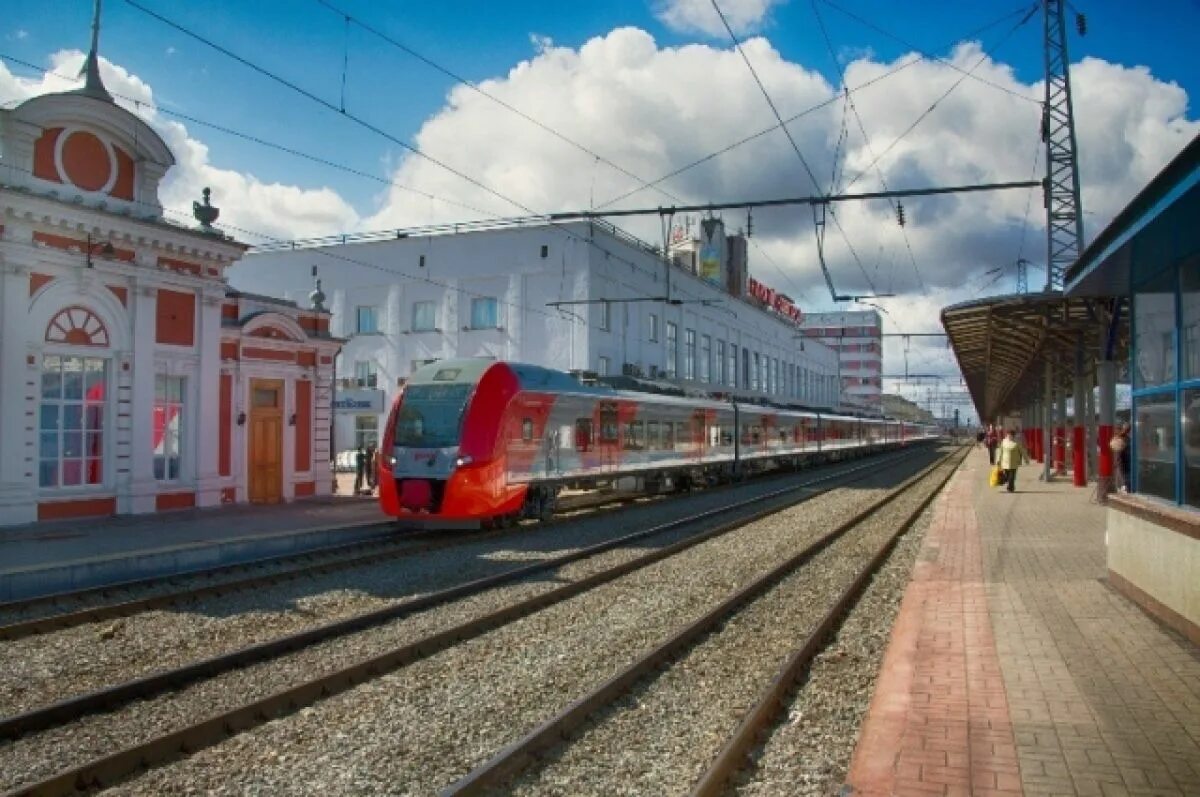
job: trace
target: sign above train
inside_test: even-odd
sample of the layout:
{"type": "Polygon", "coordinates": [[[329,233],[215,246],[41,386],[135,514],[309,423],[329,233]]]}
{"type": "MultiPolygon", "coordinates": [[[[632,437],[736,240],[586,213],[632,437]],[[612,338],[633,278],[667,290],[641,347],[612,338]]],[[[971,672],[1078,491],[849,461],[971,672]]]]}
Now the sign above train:
{"type": "Polygon", "coordinates": [[[769,287],[752,277],[748,279],[747,294],[752,298],[762,303],[774,312],[799,325],[803,319],[803,313],[788,296],[769,287]]]}

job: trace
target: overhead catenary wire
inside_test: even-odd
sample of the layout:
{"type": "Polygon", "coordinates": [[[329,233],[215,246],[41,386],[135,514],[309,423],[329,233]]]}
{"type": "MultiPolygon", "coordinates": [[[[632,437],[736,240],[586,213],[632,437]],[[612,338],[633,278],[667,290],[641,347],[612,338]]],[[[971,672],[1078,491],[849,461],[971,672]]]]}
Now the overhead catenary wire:
{"type": "MultiPolygon", "coordinates": [[[[506,101],[485,90],[476,83],[462,76],[393,36],[346,12],[328,0],[314,0],[319,4],[339,15],[344,16],[348,24],[352,23],[362,29],[423,63],[576,149],[594,158],[595,162],[601,163],[636,181],[642,186],[648,185],[645,180],[610,159],[523,111],[506,101]]],[[[681,201],[677,196],[666,190],[656,186],[655,190],[676,201],[681,201]]]]}
{"type": "MultiPolygon", "coordinates": [[[[801,164],[816,190],[821,192],[821,186],[812,169],[802,153],[778,109],[729,23],[716,0],[710,0],[736,50],[742,58],[801,164]]],[[[871,278],[836,215],[831,209],[829,214],[857,264],[872,293],[876,292],[871,278]]],[[[824,224],[818,225],[814,217],[814,231],[818,239],[818,251],[824,269],[824,257],[821,239],[823,235],[824,224]]]]}
{"type": "MultiPolygon", "coordinates": [[[[295,157],[424,197],[430,200],[458,207],[487,217],[500,218],[500,214],[430,193],[379,175],[373,174],[242,131],[159,105],[153,105],[154,111],[231,136],[295,157]]],[[[0,59],[29,69],[44,75],[56,77],[73,84],[81,82],[82,78],[74,75],[66,75],[0,52],[0,59]]],[[[109,90],[112,96],[138,106],[147,105],[142,100],[109,90]]],[[[2,104],[22,101],[26,98],[15,98],[2,104]]]]}
{"type": "MultiPolygon", "coordinates": [[[[516,199],[505,195],[492,187],[441,160],[426,153],[416,146],[390,133],[376,125],[352,113],[339,110],[336,106],[309,90],[265,68],[194,31],[146,7],[135,0],[125,0],[126,4],[157,20],[180,33],[201,43],[300,95],[326,109],[332,111],[362,127],[403,148],[420,158],[454,175],[489,194],[520,209],[531,216],[543,216],[516,199]]],[[[550,226],[571,237],[580,237],[574,233],[565,229],[551,217],[547,217],[550,226]]],[[[671,268],[667,255],[664,251],[664,262],[671,268]]],[[[591,243],[591,238],[579,238],[591,243]]]]}
{"type": "MultiPolygon", "coordinates": [[[[643,185],[601,203],[596,207],[605,208],[615,204],[649,187],[655,186],[689,171],[773,132],[779,128],[779,123],[760,130],[731,143],[722,148],[686,164],[643,185]]],[[[851,94],[862,91],[917,64],[929,59],[918,53],[911,58],[894,66],[890,69],[846,91],[851,94]]],[[[1025,13],[1028,7],[1028,3],[1023,3],[1019,8],[1009,11],[992,21],[950,41],[949,44],[964,38],[971,38],[981,34],[1017,15],[1025,13]]],[[[789,124],[818,111],[838,101],[841,97],[835,95],[793,115],[784,121],[789,124]]]]}
{"type": "MultiPolygon", "coordinates": [[[[845,88],[845,71],[839,62],[823,18],[819,10],[816,0],[811,0],[811,6],[824,41],[835,68],[838,72],[840,83],[845,88]]],[[[852,97],[847,92],[846,102],[856,121],[869,155],[875,160],[874,150],[860,114],[852,97]]],[[[900,229],[918,284],[923,294],[928,293],[913,251],[910,240],[903,225],[900,229]]],[[[885,191],[890,190],[882,168],[876,166],[881,185],[885,191]]],[[[894,214],[900,215],[900,211],[895,201],[889,197],[888,202],[894,214]]],[[[836,185],[830,192],[836,190],[836,185]]]]}
{"type": "MultiPolygon", "coordinates": [[[[971,74],[952,62],[930,53],[907,40],[881,27],[877,24],[852,11],[848,10],[832,0],[818,0],[821,2],[868,27],[876,32],[901,44],[928,60],[936,62],[955,70],[976,81],[1020,99],[1041,105],[1040,101],[984,78],[971,74]]],[[[1026,3],[1017,10],[1006,15],[1004,19],[1019,13],[1029,13],[1029,5],[1026,3]]],[[[1040,2],[1034,4],[1034,11],[1040,6],[1040,2]]]]}
{"type": "Polygon", "coordinates": [[[1030,13],[1023,17],[998,41],[990,48],[986,49],[970,70],[964,72],[960,69],[961,75],[954,83],[939,96],[898,136],[866,167],[845,185],[845,189],[850,188],[879,162],[885,156],[923,121],[982,64],[1019,29],[1031,19],[1038,6],[1034,5],[1030,13]]]}

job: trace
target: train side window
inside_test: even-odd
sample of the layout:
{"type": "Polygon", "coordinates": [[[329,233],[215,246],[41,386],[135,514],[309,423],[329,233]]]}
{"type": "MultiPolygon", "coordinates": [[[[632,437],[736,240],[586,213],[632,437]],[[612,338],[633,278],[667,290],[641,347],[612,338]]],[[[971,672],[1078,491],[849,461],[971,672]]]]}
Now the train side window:
{"type": "Polygon", "coordinates": [[[646,446],[647,450],[654,450],[660,448],[659,431],[659,421],[646,421],[646,446]]]}
{"type": "Polygon", "coordinates": [[[761,442],[763,434],[763,430],[761,426],[757,425],[753,425],[751,429],[752,438],[752,442],[757,443],[761,442]]]}
{"type": "Polygon", "coordinates": [[[675,446],[674,431],[674,424],[670,421],[665,421],[662,425],[662,446],[664,450],[674,450],[675,446]]]}
{"type": "Polygon", "coordinates": [[[616,406],[613,404],[602,404],[599,411],[600,427],[600,441],[604,443],[615,443],[619,442],[618,435],[618,415],[616,406]]]}
{"type": "Polygon", "coordinates": [[[575,444],[576,450],[584,452],[590,450],[591,446],[592,430],[592,423],[591,419],[581,418],[575,422],[575,444]]]}
{"type": "Polygon", "coordinates": [[[530,442],[533,440],[534,428],[533,420],[527,417],[522,420],[521,429],[521,437],[523,441],[530,442]]]}
{"type": "Polygon", "coordinates": [[[733,444],[733,428],[727,425],[722,425],[720,428],[720,445],[724,447],[731,447],[733,444]]]}
{"type": "Polygon", "coordinates": [[[642,421],[632,421],[626,424],[625,443],[624,448],[631,450],[639,450],[643,448],[644,442],[644,425],[642,421]]]}
{"type": "Polygon", "coordinates": [[[692,444],[693,440],[690,436],[690,427],[688,423],[684,422],[677,423],[676,438],[680,446],[686,446],[692,444]]]}

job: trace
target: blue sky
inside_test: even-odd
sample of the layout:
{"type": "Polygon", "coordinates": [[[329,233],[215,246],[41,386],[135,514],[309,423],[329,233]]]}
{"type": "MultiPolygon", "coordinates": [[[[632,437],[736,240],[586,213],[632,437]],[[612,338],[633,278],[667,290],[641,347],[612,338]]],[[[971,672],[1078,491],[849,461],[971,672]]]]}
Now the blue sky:
{"type": "MultiPolygon", "coordinates": [[[[350,43],[345,95],[346,107],[409,141],[423,121],[442,106],[453,81],[352,24],[347,38],[345,20],[315,0],[190,3],[142,0],[146,6],[292,80],[332,102],[339,103],[346,41],[350,43]]],[[[144,14],[122,0],[106,0],[101,52],[151,84],[162,106],[377,173],[401,154],[399,149],[144,14]]],[[[562,3],[523,0],[502,2],[375,3],[364,0],[337,0],[332,4],[388,33],[473,81],[501,75],[536,52],[530,36],[549,36],[557,45],[573,47],[620,26],[638,26],[653,35],[661,48],[702,40],[725,48],[726,41],[671,30],[656,17],[650,0],[562,3]]],[[[1088,36],[1070,35],[1072,60],[1090,55],[1127,66],[1146,65],[1159,80],[1177,82],[1193,99],[1200,85],[1200,60],[1195,57],[1195,32],[1200,30],[1200,4],[1192,0],[1161,0],[1136,9],[1127,2],[1079,2],[1089,21],[1088,36]]],[[[947,44],[1021,6],[1017,3],[837,0],[838,5],[921,47],[945,54],[947,44]]],[[[51,3],[27,3],[0,23],[0,53],[43,65],[55,50],[86,47],[91,0],[59,0],[51,3]]],[[[380,186],[190,125],[210,148],[212,162],[271,181],[330,186],[356,206],[368,205],[380,186]]],[[[814,18],[811,2],[793,0],[773,9],[761,31],[786,59],[816,70],[836,84],[836,74],[814,18]]],[[[835,48],[844,55],[868,52],[886,62],[910,49],[855,20],[823,0],[818,4],[835,48]]],[[[1001,44],[995,54],[1025,82],[1037,81],[1043,68],[1038,19],[1001,44]]],[[[1003,38],[1011,24],[1006,22],[983,33],[985,48],[1003,38]]],[[[9,64],[14,73],[29,74],[27,69],[9,64]]]]}
{"type": "MultiPolygon", "coordinates": [[[[834,167],[867,175],[855,188],[912,187],[1029,179],[1039,145],[1035,88],[1044,72],[1040,13],[1011,35],[1010,28],[1033,3],[869,0],[815,0],[835,51],[848,65],[852,87],[889,69],[912,49],[884,32],[973,70],[980,53],[953,45],[973,31],[1004,18],[978,35],[983,51],[995,51],[978,73],[993,85],[967,79],[925,117],[923,112],[962,74],[941,63],[920,62],[855,95],[868,135],[860,135],[837,94],[838,74],[814,16],[814,0],[718,0],[726,13],[769,8],[746,49],[784,115],[833,100],[837,102],[789,128],[823,177],[834,167]],[[835,149],[839,126],[848,123],[849,137],[835,149]],[[878,172],[867,165],[886,149],[878,172]],[[872,21],[877,31],[838,9],[872,21]]],[[[490,91],[645,179],[667,174],[774,123],[770,110],[727,37],[665,22],[664,8],[710,11],[709,0],[607,0],[603,2],[383,2],[327,0],[490,91]]],[[[163,113],[150,116],[179,159],[160,192],[172,220],[190,224],[190,203],[209,185],[228,229],[246,243],[467,219],[477,214],[386,186],[389,180],[508,216],[520,211],[145,14],[126,0],[105,0],[101,55],[128,75],[108,74],[110,89],[152,94],[158,107],[274,142],[384,179],[384,184],[311,163],[163,113]]],[[[540,211],[578,208],[625,192],[631,181],[479,96],[459,91],[448,104],[453,80],[352,24],[317,0],[135,0],[338,106],[346,59],[345,107],[391,134],[540,211]]],[[[1198,131],[1199,60],[1195,54],[1200,5],[1196,0],[1156,0],[1152,3],[1072,0],[1088,16],[1088,36],[1069,30],[1086,232],[1091,237],[1198,131]]],[[[1039,285],[1036,263],[1045,251],[1044,212],[1035,191],[906,202],[909,224],[902,231],[883,203],[842,205],[838,215],[847,237],[831,234],[824,254],[841,293],[892,290],[898,297],[882,301],[888,332],[929,329],[944,305],[1012,290],[1017,257],[1034,260],[1029,283],[1039,285]]],[[[674,194],[691,203],[811,193],[787,141],[776,131],[665,183],[674,194]]],[[[815,256],[811,222],[786,211],[756,213],[750,270],[813,311],[832,307],[815,256]]],[[[92,0],[53,0],[0,16],[0,55],[49,68],[55,52],[87,49],[92,0]]],[[[0,71],[0,106],[64,85],[37,84],[38,73],[7,60],[0,71]]],[[[955,371],[940,341],[916,339],[908,356],[914,370],[955,371]]],[[[253,269],[240,288],[270,292],[307,290],[307,273],[292,287],[253,283],[253,269]]],[[[665,198],[643,190],[625,205],[654,206],[665,198]]],[[[888,339],[884,356],[893,364],[904,360],[899,339],[888,339]]],[[[657,218],[629,230],[658,241],[657,218]]]]}

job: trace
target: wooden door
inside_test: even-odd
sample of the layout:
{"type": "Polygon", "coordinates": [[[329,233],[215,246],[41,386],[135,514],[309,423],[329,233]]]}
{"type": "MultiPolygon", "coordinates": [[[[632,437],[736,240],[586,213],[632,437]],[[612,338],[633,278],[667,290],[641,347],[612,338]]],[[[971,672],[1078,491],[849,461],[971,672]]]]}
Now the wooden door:
{"type": "Polygon", "coordinates": [[[251,380],[248,448],[248,485],[249,501],[259,503],[279,503],[282,498],[282,477],[283,389],[282,380],[251,380]]]}

